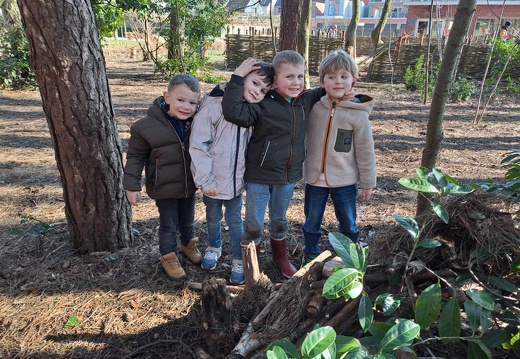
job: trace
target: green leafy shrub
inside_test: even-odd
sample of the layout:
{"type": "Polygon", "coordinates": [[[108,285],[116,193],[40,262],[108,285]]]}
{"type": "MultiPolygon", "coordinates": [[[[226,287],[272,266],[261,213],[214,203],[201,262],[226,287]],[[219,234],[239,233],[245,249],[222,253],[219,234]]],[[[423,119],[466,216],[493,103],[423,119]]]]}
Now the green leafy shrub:
{"type": "Polygon", "coordinates": [[[449,102],[463,102],[467,101],[472,97],[476,90],[476,86],[472,81],[465,78],[457,80],[453,82],[451,87],[450,87],[448,99],[449,102]]]}
{"type": "Polygon", "coordinates": [[[18,89],[25,89],[34,87],[37,85],[35,76],[29,65],[29,50],[26,37],[21,27],[15,27],[10,30],[6,31],[0,35],[0,78],[3,82],[0,84],[3,88],[18,89]]]}
{"type": "Polygon", "coordinates": [[[409,91],[415,92],[424,88],[425,79],[424,66],[424,55],[421,55],[416,61],[414,67],[407,67],[405,71],[404,80],[405,84],[405,88],[409,91]]]}

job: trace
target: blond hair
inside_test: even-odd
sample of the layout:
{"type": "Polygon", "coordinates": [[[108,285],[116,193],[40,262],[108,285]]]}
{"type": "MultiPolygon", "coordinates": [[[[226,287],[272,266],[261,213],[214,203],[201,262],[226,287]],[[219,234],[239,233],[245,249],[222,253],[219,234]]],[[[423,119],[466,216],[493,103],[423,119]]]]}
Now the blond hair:
{"type": "Polygon", "coordinates": [[[319,66],[319,78],[322,83],[325,75],[331,73],[338,71],[343,69],[349,72],[355,78],[357,78],[359,74],[359,69],[355,61],[346,51],[342,50],[333,50],[322,60],[319,66]]]}

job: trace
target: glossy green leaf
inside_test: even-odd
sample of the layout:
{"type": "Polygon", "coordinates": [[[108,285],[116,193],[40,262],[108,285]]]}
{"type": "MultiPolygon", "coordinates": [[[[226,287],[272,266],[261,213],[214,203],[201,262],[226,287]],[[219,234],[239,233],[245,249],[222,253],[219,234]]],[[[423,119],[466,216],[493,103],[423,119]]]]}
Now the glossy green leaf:
{"type": "Polygon", "coordinates": [[[361,282],[355,281],[354,281],[347,287],[347,291],[346,295],[351,298],[354,299],[358,297],[363,291],[363,285],[361,282]]]}
{"type": "Polygon", "coordinates": [[[422,166],[417,169],[416,168],[416,172],[419,178],[422,179],[427,180],[427,179],[431,172],[431,170],[425,167],[422,167],[422,166]]]}
{"type": "Polygon", "coordinates": [[[266,357],[269,359],[287,359],[292,357],[288,357],[286,353],[281,347],[277,346],[276,346],[271,349],[268,349],[266,352],[266,357]]]}
{"type": "Polygon", "coordinates": [[[495,309],[495,300],[494,298],[489,292],[485,291],[480,291],[476,289],[470,289],[466,291],[466,295],[473,300],[473,301],[481,306],[486,309],[492,311],[495,309]]]}
{"type": "Polygon", "coordinates": [[[502,347],[507,350],[520,347],[520,331],[513,336],[513,337],[502,344],[502,347]]]}
{"type": "Polygon", "coordinates": [[[439,191],[436,187],[426,180],[418,178],[399,178],[398,183],[407,188],[413,190],[420,192],[429,193],[439,193],[439,191]]]}
{"type": "Polygon", "coordinates": [[[423,248],[433,248],[438,247],[442,245],[442,243],[437,240],[433,239],[424,239],[426,240],[422,240],[416,244],[418,245],[416,246],[423,248]]]}
{"type": "Polygon", "coordinates": [[[371,326],[369,327],[368,331],[373,337],[379,339],[377,340],[382,340],[382,339],[386,334],[388,331],[392,326],[391,324],[373,321],[371,326]]]}
{"type": "Polygon", "coordinates": [[[372,304],[370,299],[365,292],[361,297],[358,309],[358,318],[362,329],[366,332],[371,325],[373,320],[374,313],[373,312],[372,304]]]}
{"type": "Polygon", "coordinates": [[[267,348],[267,350],[272,350],[276,347],[278,347],[282,349],[286,355],[287,358],[299,358],[299,354],[297,349],[295,345],[288,339],[287,338],[283,338],[275,341],[270,344],[267,348]]]}
{"type": "Polygon", "coordinates": [[[436,204],[432,206],[432,208],[433,210],[440,219],[447,224],[449,223],[449,216],[448,212],[445,208],[445,207],[440,204],[436,204]]]}
{"type": "Polygon", "coordinates": [[[359,340],[353,337],[344,336],[338,335],[336,338],[335,345],[336,343],[336,349],[337,353],[344,353],[348,352],[354,348],[362,347],[359,341],[359,340]]]}
{"type": "Polygon", "coordinates": [[[325,298],[330,299],[336,299],[344,296],[348,291],[348,287],[352,282],[357,280],[360,276],[360,272],[353,268],[342,268],[331,275],[326,281],[323,288],[322,293],[325,298]]]}
{"type": "Polygon", "coordinates": [[[419,296],[416,302],[415,319],[416,323],[420,325],[424,329],[429,328],[437,318],[439,316],[441,305],[441,288],[439,283],[435,283],[426,288],[419,296]]]}
{"type": "Polygon", "coordinates": [[[488,283],[492,286],[499,289],[506,291],[510,293],[516,294],[518,289],[515,285],[508,281],[502,278],[492,277],[488,278],[488,283]]]}
{"type": "MultiPolygon", "coordinates": [[[[440,337],[456,337],[460,336],[461,330],[461,320],[460,309],[456,298],[451,298],[446,305],[440,316],[438,323],[438,329],[440,337]]],[[[458,339],[442,339],[442,343],[446,344],[450,342],[458,342],[458,339]]]]}
{"type": "Polygon", "coordinates": [[[408,346],[412,343],[414,338],[419,334],[420,330],[420,326],[417,324],[409,320],[404,320],[393,326],[386,334],[381,341],[380,348],[380,352],[385,352],[392,351],[403,346],[408,346]]]}
{"type": "Polygon", "coordinates": [[[467,358],[470,359],[491,359],[492,357],[490,349],[485,346],[483,342],[477,339],[470,339],[468,342],[468,354],[467,358]]]}
{"type": "Polygon", "coordinates": [[[348,249],[350,257],[355,268],[363,272],[366,270],[366,255],[364,250],[363,247],[358,244],[351,243],[348,249]]]}
{"type": "Polygon", "coordinates": [[[362,347],[357,347],[359,348],[355,348],[350,351],[349,352],[345,358],[348,359],[365,359],[370,358],[372,357],[368,350],[366,348],[362,347]]]}
{"type": "Polygon", "coordinates": [[[467,299],[464,303],[464,310],[467,316],[468,321],[471,329],[472,329],[473,333],[475,333],[480,325],[480,320],[483,308],[482,307],[471,300],[467,299]]]}
{"type": "Polygon", "coordinates": [[[393,215],[394,219],[397,221],[400,226],[407,230],[414,240],[416,242],[419,237],[420,231],[417,222],[411,217],[407,216],[405,217],[397,215],[393,215]]]}
{"type": "Polygon", "coordinates": [[[327,350],[332,345],[333,345],[336,338],[336,333],[333,328],[329,326],[325,326],[314,330],[312,332],[308,333],[302,344],[301,353],[303,358],[313,358],[319,355],[327,350]]]}
{"type": "Polygon", "coordinates": [[[340,233],[336,232],[330,232],[328,238],[329,236],[329,241],[333,247],[336,253],[342,260],[346,267],[355,268],[349,253],[349,249],[352,242],[348,237],[340,233]]]}
{"type": "Polygon", "coordinates": [[[448,185],[448,182],[444,173],[439,170],[436,169],[436,168],[432,168],[432,173],[435,177],[438,184],[438,185],[443,192],[445,191],[448,185]]]}
{"type": "Polygon", "coordinates": [[[487,333],[486,334],[483,339],[483,343],[489,348],[492,349],[499,346],[507,340],[507,333],[506,331],[502,329],[497,329],[499,330],[493,330],[487,333]]]}
{"type": "Polygon", "coordinates": [[[396,310],[398,309],[401,303],[402,302],[398,299],[394,298],[394,297],[392,294],[384,299],[382,307],[383,313],[386,317],[387,316],[391,314],[396,310]]]}
{"type": "Polygon", "coordinates": [[[468,194],[472,192],[473,192],[473,188],[469,185],[454,185],[452,188],[451,186],[447,192],[449,194],[468,194]]]}

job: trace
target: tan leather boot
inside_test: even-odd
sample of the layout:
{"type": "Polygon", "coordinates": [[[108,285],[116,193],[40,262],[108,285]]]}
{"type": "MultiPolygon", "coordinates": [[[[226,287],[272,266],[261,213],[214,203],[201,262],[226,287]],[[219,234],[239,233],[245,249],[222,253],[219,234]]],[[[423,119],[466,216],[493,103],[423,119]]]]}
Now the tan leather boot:
{"type": "Polygon", "coordinates": [[[198,237],[193,237],[190,241],[187,246],[185,246],[181,244],[181,249],[182,251],[192,263],[196,264],[200,264],[203,260],[203,257],[197,247],[198,237]]]}
{"type": "Polygon", "coordinates": [[[173,252],[168,254],[161,257],[161,262],[164,269],[168,276],[173,279],[181,279],[187,276],[179,261],[176,253],[173,252]]]}

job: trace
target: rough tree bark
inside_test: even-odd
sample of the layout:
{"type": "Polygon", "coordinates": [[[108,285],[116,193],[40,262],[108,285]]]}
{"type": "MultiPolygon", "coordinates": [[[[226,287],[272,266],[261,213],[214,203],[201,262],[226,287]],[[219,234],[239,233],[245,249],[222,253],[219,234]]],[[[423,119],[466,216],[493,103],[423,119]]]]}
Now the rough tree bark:
{"type": "Polygon", "coordinates": [[[31,65],[35,72],[55,152],[56,160],[62,182],[66,216],[73,248],[80,253],[113,250],[127,245],[131,239],[131,212],[122,187],[123,168],[121,142],[117,131],[105,68],[105,64],[94,15],[90,0],[17,0],[29,44],[31,65]]]}
{"type": "Polygon", "coordinates": [[[345,49],[355,60],[356,56],[356,35],[357,27],[359,22],[360,14],[360,0],[352,0],[352,18],[347,28],[345,39],[345,49]]]}
{"type": "Polygon", "coordinates": [[[283,0],[281,7],[280,40],[280,50],[294,50],[300,53],[303,53],[299,47],[299,34],[301,30],[302,8],[302,2],[299,0],[283,0]]]}
{"type": "Polygon", "coordinates": [[[301,24],[301,28],[299,34],[299,42],[298,47],[300,50],[300,52],[304,58],[306,63],[305,68],[305,87],[310,89],[310,77],[308,63],[309,65],[309,49],[311,21],[312,4],[312,0],[302,0],[301,24]]]}
{"type": "MultiPolygon", "coordinates": [[[[438,74],[430,109],[429,120],[427,126],[425,147],[422,154],[421,166],[431,169],[435,166],[443,136],[443,119],[448,95],[448,91],[452,84],[463,45],[474,13],[476,9],[476,0],[468,0],[459,2],[446,47],[445,54],[438,74]]],[[[419,193],[417,199],[417,204],[416,215],[418,216],[430,210],[429,200],[423,194],[419,193]]]]}

